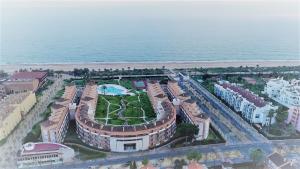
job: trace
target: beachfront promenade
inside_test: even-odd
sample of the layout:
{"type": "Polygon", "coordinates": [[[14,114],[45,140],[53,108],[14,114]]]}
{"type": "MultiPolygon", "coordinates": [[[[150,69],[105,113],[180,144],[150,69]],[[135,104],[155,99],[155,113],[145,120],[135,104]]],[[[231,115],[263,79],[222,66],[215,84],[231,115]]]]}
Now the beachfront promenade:
{"type": "Polygon", "coordinates": [[[164,68],[168,69],[189,68],[209,68],[224,67],[222,68],[231,67],[238,67],[242,66],[255,67],[258,65],[266,67],[289,66],[299,66],[300,64],[299,60],[260,60],[238,61],[233,61],[227,60],[225,61],[176,61],[162,62],[164,61],[158,62],[99,62],[77,63],[63,63],[57,64],[53,63],[45,64],[13,64],[15,65],[10,64],[0,65],[2,68],[8,72],[13,72],[20,69],[28,69],[26,70],[35,69],[49,69],[67,71],[73,71],[75,68],[80,69],[89,68],[90,70],[94,69],[95,70],[102,69],[100,70],[109,69],[113,70],[118,69],[120,70],[124,69],[126,70],[131,69],[143,69],[148,68],[146,69],[164,68]]]}

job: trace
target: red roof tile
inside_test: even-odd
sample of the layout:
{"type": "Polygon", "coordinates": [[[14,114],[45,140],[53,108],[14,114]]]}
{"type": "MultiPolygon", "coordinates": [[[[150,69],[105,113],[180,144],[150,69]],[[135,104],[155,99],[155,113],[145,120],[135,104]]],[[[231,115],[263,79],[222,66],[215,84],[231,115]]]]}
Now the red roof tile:
{"type": "Polygon", "coordinates": [[[261,98],[252,93],[251,92],[244,89],[238,86],[227,83],[224,83],[220,85],[222,86],[222,87],[231,89],[233,91],[239,94],[244,98],[248,100],[250,102],[254,104],[255,106],[260,107],[264,107],[266,104],[266,102],[261,98]]]}
{"type": "Polygon", "coordinates": [[[10,79],[14,80],[15,79],[40,79],[47,75],[47,72],[18,72],[14,74],[13,74],[10,79]]]}
{"type": "MultiPolygon", "coordinates": [[[[64,148],[66,147],[60,144],[54,143],[27,143],[29,144],[33,144],[28,147],[32,146],[32,148],[31,148],[26,149],[25,147],[23,153],[34,153],[38,152],[51,151],[55,151],[61,149],[59,148],[64,148]]],[[[25,144],[24,146],[26,146],[25,144]]]]}

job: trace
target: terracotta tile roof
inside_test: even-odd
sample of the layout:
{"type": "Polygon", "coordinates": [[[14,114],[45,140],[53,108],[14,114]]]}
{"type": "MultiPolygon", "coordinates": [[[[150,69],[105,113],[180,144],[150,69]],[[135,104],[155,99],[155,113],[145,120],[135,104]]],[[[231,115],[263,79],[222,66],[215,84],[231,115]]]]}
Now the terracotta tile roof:
{"type": "Polygon", "coordinates": [[[189,166],[188,164],[188,169],[204,169],[204,167],[200,164],[197,162],[193,160],[194,161],[190,162],[189,166]]]}
{"type": "MultiPolygon", "coordinates": [[[[55,151],[59,150],[61,148],[66,148],[66,147],[60,144],[54,143],[27,143],[32,145],[27,145],[28,146],[32,146],[31,148],[33,149],[28,149],[24,148],[23,154],[24,153],[35,153],[40,152],[55,151]]],[[[24,145],[25,146],[26,146],[26,144],[24,145]]]]}
{"type": "Polygon", "coordinates": [[[226,88],[230,89],[235,92],[239,94],[244,98],[248,100],[250,102],[254,104],[255,106],[260,107],[264,107],[266,104],[266,102],[261,98],[252,93],[251,92],[244,89],[238,86],[227,83],[221,83],[223,84],[219,84],[224,88],[226,88]]]}
{"type": "Polygon", "coordinates": [[[54,109],[59,109],[65,107],[65,106],[58,104],[55,103],[50,106],[54,109]]]}
{"type": "Polygon", "coordinates": [[[47,72],[18,72],[14,74],[13,74],[10,79],[14,80],[15,79],[40,79],[47,75],[47,72]]]}
{"type": "Polygon", "coordinates": [[[151,165],[153,164],[148,163],[148,164],[140,168],[143,169],[157,169],[151,165]]]}

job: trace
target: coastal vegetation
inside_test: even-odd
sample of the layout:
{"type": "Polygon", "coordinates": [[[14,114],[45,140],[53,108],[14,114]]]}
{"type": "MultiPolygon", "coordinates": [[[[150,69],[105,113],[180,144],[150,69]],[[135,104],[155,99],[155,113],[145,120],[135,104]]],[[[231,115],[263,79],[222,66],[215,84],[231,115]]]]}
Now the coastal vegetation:
{"type": "Polygon", "coordinates": [[[126,69],[105,69],[101,70],[101,69],[96,70],[92,69],[90,70],[86,68],[82,69],[78,69],[76,68],[71,72],[70,73],[74,75],[76,77],[80,76],[81,77],[89,77],[104,76],[109,77],[113,76],[126,75],[145,75],[160,74],[164,74],[164,69],[157,69],[159,68],[153,69],[147,69],[149,68],[141,69],[132,69],[129,67],[126,69]]]}
{"type": "Polygon", "coordinates": [[[188,72],[191,74],[196,73],[194,72],[200,73],[207,74],[222,73],[220,74],[230,73],[228,74],[232,73],[241,72],[241,74],[244,73],[252,73],[254,74],[259,73],[263,74],[267,72],[273,75],[280,75],[283,73],[298,71],[299,73],[300,67],[300,66],[287,66],[269,67],[263,67],[263,65],[257,65],[254,67],[243,66],[235,67],[224,67],[206,68],[201,68],[203,67],[197,68],[198,67],[187,69],[177,69],[175,70],[181,71],[188,72]]]}

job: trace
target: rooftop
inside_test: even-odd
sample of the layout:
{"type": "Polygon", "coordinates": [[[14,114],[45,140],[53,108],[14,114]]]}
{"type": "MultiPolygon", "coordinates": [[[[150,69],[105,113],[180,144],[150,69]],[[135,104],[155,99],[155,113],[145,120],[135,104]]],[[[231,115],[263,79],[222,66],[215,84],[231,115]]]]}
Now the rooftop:
{"type": "Polygon", "coordinates": [[[40,79],[47,75],[47,72],[18,72],[14,74],[13,74],[10,79],[14,80],[15,79],[40,79]]]}
{"type": "Polygon", "coordinates": [[[153,165],[149,163],[148,164],[140,168],[143,169],[155,169],[157,168],[153,167],[153,165]]]}
{"type": "Polygon", "coordinates": [[[263,107],[267,104],[266,103],[263,99],[249,91],[245,89],[243,89],[243,88],[236,85],[233,85],[229,83],[221,83],[223,84],[219,84],[224,88],[227,88],[239,94],[244,98],[248,100],[250,102],[254,104],[255,106],[259,107],[263,107]]]}
{"type": "Polygon", "coordinates": [[[276,166],[280,167],[278,166],[281,166],[286,163],[283,157],[283,156],[276,152],[272,154],[268,157],[276,166]]]}
{"type": "Polygon", "coordinates": [[[56,143],[47,143],[41,142],[39,143],[27,143],[22,146],[21,154],[19,155],[24,155],[38,153],[44,153],[52,151],[56,151],[63,148],[67,148],[70,149],[70,148],[64,145],[56,143]]]}
{"type": "MultiPolygon", "coordinates": [[[[0,120],[4,118],[16,108],[15,104],[20,104],[25,98],[29,96],[30,92],[26,92],[22,93],[14,94],[7,95],[7,96],[0,100],[0,110],[1,108],[0,115],[0,120]]],[[[0,123],[1,125],[1,121],[0,123]]]]}
{"type": "Polygon", "coordinates": [[[193,161],[189,163],[188,168],[189,169],[204,169],[204,167],[200,164],[197,162],[193,160],[193,161]]]}

